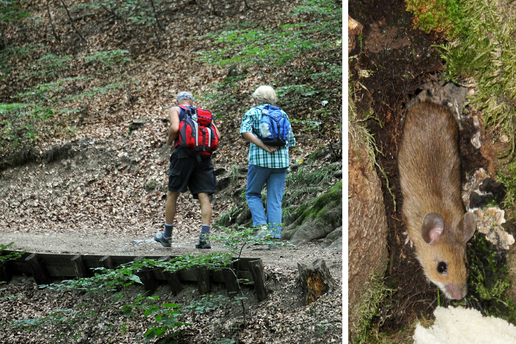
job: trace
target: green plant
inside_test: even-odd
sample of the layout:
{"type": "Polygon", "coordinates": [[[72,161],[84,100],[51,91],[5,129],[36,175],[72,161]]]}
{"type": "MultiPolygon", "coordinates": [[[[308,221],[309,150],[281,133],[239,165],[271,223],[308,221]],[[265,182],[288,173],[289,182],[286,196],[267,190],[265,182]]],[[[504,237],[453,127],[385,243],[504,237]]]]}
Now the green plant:
{"type": "MultiPolygon", "coordinates": [[[[291,74],[300,75],[303,81],[318,81],[316,87],[305,84],[290,85],[290,81],[283,86],[277,88],[278,95],[281,99],[282,105],[286,108],[296,106],[303,100],[315,95],[321,96],[332,95],[338,87],[328,87],[328,83],[332,82],[333,86],[341,84],[342,76],[341,58],[342,46],[341,28],[342,24],[342,10],[339,4],[329,0],[307,0],[292,12],[290,16],[310,15],[312,20],[295,24],[287,23],[277,28],[267,29],[260,23],[235,23],[229,24],[222,30],[208,34],[203,37],[213,40],[216,49],[199,52],[199,59],[207,64],[245,71],[249,66],[257,66],[279,71],[286,64],[304,66],[292,70],[291,74]],[[303,61],[298,63],[291,63],[296,60],[303,61]],[[323,56],[319,53],[324,50],[323,56]]],[[[238,80],[247,74],[244,72],[236,77],[228,77],[221,83],[212,85],[215,89],[213,93],[205,95],[206,99],[211,102],[217,110],[228,110],[226,105],[231,103],[227,92],[219,91],[228,87],[238,87],[238,80]]],[[[277,84],[282,84],[284,80],[276,80],[277,84]]],[[[277,77],[285,78],[279,72],[277,77]]],[[[271,75],[271,79],[275,79],[275,75],[271,75]]],[[[327,113],[334,113],[334,109],[327,113]]]]}
{"type": "Polygon", "coordinates": [[[317,327],[317,333],[319,336],[323,335],[327,327],[333,326],[333,324],[329,323],[326,323],[322,324],[318,324],[317,327]]]}
{"type": "Polygon", "coordinates": [[[9,261],[13,261],[18,259],[22,257],[25,252],[26,251],[14,251],[8,254],[4,254],[3,251],[7,250],[6,249],[14,244],[14,242],[12,242],[6,245],[0,244],[0,267],[9,261]]]}
{"type": "Polygon", "coordinates": [[[386,288],[384,281],[373,272],[371,281],[364,291],[362,301],[363,299],[362,305],[359,311],[361,317],[355,327],[355,335],[353,343],[368,343],[368,331],[371,327],[373,318],[379,315],[378,311],[381,304],[385,303],[389,297],[395,290],[386,288]]]}
{"type": "Polygon", "coordinates": [[[510,143],[508,148],[501,157],[510,160],[514,157],[516,146],[515,140],[516,122],[516,107],[513,100],[516,96],[515,78],[516,68],[516,51],[513,47],[514,38],[512,32],[511,26],[515,19],[513,11],[507,10],[507,4],[499,4],[491,0],[475,2],[462,2],[458,10],[461,14],[452,17],[457,19],[456,29],[449,43],[437,46],[441,53],[442,58],[446,61],[445,71],[448,78],[457,83],[476,87],[477,91],[471,99],[470,105],[484,114],[484,126],[492,128],[494,132],[501,131],[507,135],[510,143]]]}
{"type": "Polygon", "coordinates": [[[30,13],[19,7],[21,7],[18,1],[12,0],[0,0],[0,30],[2,40],[2,44],[4,48],[8,46],[7,38],[5,33],[8,28],[12,26],[20,24],[22,20],[30,16],[30,13]]]}
{"type": "MultiPolygon", "coordinates": [[[[207,255],[186,255],[168,260],[159,260],[145,259],[124,264],[115,269],[95,268],[93,277],[67,280],[41,287],[62,292],[85,292],[100,296],[101,302],[93,301],[82,305],[72,310],[53,312],[46,317],[15,322],[11,325],[21,329],[32,329],[36,327],[52,325],[57,329],[64,328],[64,333],[71,332],[78,338],[84,338],[89,330],[77,325],[88,322],[95,326],[106,320],[98,315],[100,309],[106,307],[113,308],[127,317],[135,316],[135,312],[142,312],[145,317],[153,317],[154,321],[149,327],[145,334],[145,342],[164,337],[175,328],[188,324],[179,320],[186,312],[206,312],[229,302],[242,302],[242,298],[236,297],[231,299],[221,296],[208,295],[197,301],[187,306],[183,306],[171,303],[157,304],[158,296],[137,296],[130,304],[125,303],[118,307],[108,300],[119,301],[128,297],[124,292],[125,288],[134,284],[143,284],[137,273],[146,269],[163,269],[163,271],[176,272],[199,266],[205,266],[211,269],[218,269],[227,268],[233,261],[231,254],[214,252],[207,255]],[[111,295],[107,299],[105,295],[111,295]]],[[[176,334],[172,332],[171,337],[176,334]]]]}
{"type": "Polygon", "coordinates": [[[8,79],[11,71],[16,68],[14,63],[10,63],[13,59],[22,60],[33,54],[39,50],[44,50],[48,47],[41,43],[30,43],[23,46],[18,47],[12,46],[7,46],[2,50],[0,50],[0,73],[5,75],[0,77],[1,78],[8,79]]]}
{"type": "Polygon", "coordinates": [[[209,88],[213,91],[212,92],[206,93],[201,96],[202,100],[210,104],[210,108],[214,114],[214,117],[217,118],[216,114],[219,113],[226,114],[221,118],[222,122],[226,120],[226,115],[230,118],[234,116],[233,112],[229,111],[228,107],[231,104],[236,104],[237,100],[232,92],[227,92],[224,83],[218,83],[216,82],[209,84],[209,88]]]}
{"type": "Polygon", "coordinates": [[[469,265],[470,274],[468,280],[468,285],[473,288],[475,294],[480,300],[497,302],[501,300],[503,294],[510,285],[507,265],[503,253],[497,252],[494,248],[485,238],[483,234],[478,233],[470,242],[468,249],[469,265]]]}
{"type": "Polygon", "coordinates": [[[458,0],[406,0],[407,10],[415,15],[414,22],[414,26],[428,33],[432,31],[442,32],[450,37],[460,29],[463,14],[460,9],[460,5],[458,0]]]}
{"type": "Polygon", "coordinates": [[[504,210],[506,210],[507,218],[514,220],[516,217],[516,176],[516,162],[512,161],[511,163],[507,164],[501,166],[498,172],[497,179],[501,183],[505,186],[506,194],[502,204],[504,210]]]}
{"type": "Polygon", "coordinates": [[[225,339],[220,339],[213,343],[220,344],[232,344],[236,343],[233,339],[227,338],[223,338],[225,339]]]}
{"type": "Polygon", "coordinates": [[[121,65],[126,63],[132,60],[126,56],[130,52],[126,50],[112,50],[110,51],[97,51],[90,55],[87,55],[83,57],[85,64],[89,64],[95,62],[101,62],[105,66],[111,67],[117,65],[121,65]]]}
{"type": "Polygon", "coordinates": [[[231,184],[234,186],[238,185],[239,179],[239,169],[238,165],[234,164],[235,165],[232,165],[230,173],[231,184]]]}
{"type": "MultiPolygon", "coordinates": [[[[281,246],[292,246],[292,244],[285,242],[275,242],[272,237],[272,231],[268,229],[263,231],[263,235],[259,236],[256,236],[256,228],[249,228],[240,226],[236,228],[219,227],[227,233],[209,237],[211,241],[223,243],[221,244],[230,251],[232,256],[236,256],[231,262],[237,262],[240,258],[243,250],[247,245],[266,244],[270,247],[281,246]]],[[[242,310],[243,320],[244,326],[247,322],[246,317],[246,309],[243,300],[246,298],[235,296],[235,301],[240,303],[242,310]]],[[[240,287],[240,283],[247,283],[247,281],[238,278],[238,269],[236,270],[230,268],[230,270],[238,281],[239,294],[244,295],[240,287]]]]}
{"type": "Polygon", "coordinates": [[[30,71],[26,72],[26,76],[31,77],[38,76],[45,80],[49,80],[56,77],[64,77],[66,72],[70,67],[70,63],[72,60],[70,56],[59,56],[52,53],[47,53],[39,58],[36,64],[33,65],[30,71]],[[32,71],[33,68],[36,71],[32,71]]]}
{"type": "MultiPolygon", "coordinates": [[[[251,245],[260,244],[267,245],[275,243],[271,235],[273,231],[269,230],[264,231],[264,235],[259,237],[255,236],[257,229],[255,228],[251,228],[240,226],[236,228],[218,227],[227,233],[209,237],[211,240],[221,243],[223,247],[229,250],[232,255],[236,255],[236,259],[240,258],[243,250],[246,246],[251,245]]],[[[292,244],[285,242],[276,242],[277,246],[292,246],[292,244]]]]}
{"type": "MultiPolygon", "coordinates": [[[[147,308],[144,313],[144,317],[150,316],[154,316],[155,322],[151,324],[149,329],[145,332],[145,343],[146,343],[156,338],[162,337],[167,331],[176,327],[180,327],[186,325],[191,325],[188,323],[184,323],[177,320],[182,314],[178,309],[182,306],[172,303],[165,303],[160,307],[155,305],[147,308]]],[[[159,297],[155,296],[156,300],[159,297]]]]}

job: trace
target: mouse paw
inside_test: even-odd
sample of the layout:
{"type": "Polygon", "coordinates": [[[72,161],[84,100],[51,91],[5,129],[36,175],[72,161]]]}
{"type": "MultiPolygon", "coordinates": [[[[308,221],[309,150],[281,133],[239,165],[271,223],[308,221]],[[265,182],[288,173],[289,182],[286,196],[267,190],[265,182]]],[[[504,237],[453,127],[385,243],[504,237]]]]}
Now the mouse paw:
{"type": "Polygon", "coordinates": [[[409,236],[408,237],[408,232],[406,231],[402,233],[404,234],[403,235],[407,236],[406,237],[405,241],[405,245],[408,245],[406,244],[410,243],[410,247],[413,248],[413,243],[409,236]]]}

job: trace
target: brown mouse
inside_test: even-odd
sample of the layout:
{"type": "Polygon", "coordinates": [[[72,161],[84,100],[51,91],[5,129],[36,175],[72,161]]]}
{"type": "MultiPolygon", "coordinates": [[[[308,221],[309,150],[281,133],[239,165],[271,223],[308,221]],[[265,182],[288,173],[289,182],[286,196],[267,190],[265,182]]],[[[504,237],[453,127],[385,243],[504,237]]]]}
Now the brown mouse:
{"type": "Polygon", "coordinates": [[[398,156],[398,164],[403,202],[402,211],[409,237],[414,244],[416,253],[427,278],[439,287],[449,299],[462,299],[467,293],[466,243],[473,235],[476,229],[476,219],[473,213],[465,212],[461,197],[461,180],[459,150],[459,131],[457,121],[448,109],[432,102],[424,101],[410,107],[405,120],[398,156]]]}

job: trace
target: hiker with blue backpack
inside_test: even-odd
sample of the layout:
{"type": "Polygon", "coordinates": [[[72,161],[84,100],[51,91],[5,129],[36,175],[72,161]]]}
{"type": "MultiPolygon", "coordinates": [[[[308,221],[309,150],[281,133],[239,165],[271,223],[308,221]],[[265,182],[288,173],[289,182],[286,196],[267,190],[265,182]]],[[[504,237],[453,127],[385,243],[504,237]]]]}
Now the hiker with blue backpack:
{"type": "Polygon", "coordinates": [[[177,201],[180,194],[185,192],[189,189],[194,198],[200,201],[202,224],[199,240],[194,247],[198,249],[211,249],[207,235],[210,230],[212,211],[209,196],[214,193],[217,183],[211,158],[211,154],[217,148],[220,137],[219,131],[213,122],[212,112],[193,106],[194,96],[189,92],[180,92],[176,99],[178,105],[169,109],[169,114],[171,126],[168,134],[167,145],[174,143],[174,151],[170,158],[170,163],[165,220],[165,230],[156,234],[154,240],[160,243],[165,247],[171,247],[173,224],[177,209],[177,201]]]}
{"type": "Polygon", "coordinates": [[[250,144],[248,159],[249,165],[247,181],[246,199],[252,215],[253,225],[258,228],[257,236],[263,236],[265,230],[270,230],[272,238],[281,238],[282,222],[282,201],[287,170],[289,166],[289,147],[295,146],[295,140],[287,114],[276,105],[278,99],[275,90],[269,86],[259,86],[252,95],[256,106],[246,112],[242,120],[240,133],[250,144]],[[262,189],[265,184],[267,188],[267,214],[263,205],[261,197],[262,189]]]}

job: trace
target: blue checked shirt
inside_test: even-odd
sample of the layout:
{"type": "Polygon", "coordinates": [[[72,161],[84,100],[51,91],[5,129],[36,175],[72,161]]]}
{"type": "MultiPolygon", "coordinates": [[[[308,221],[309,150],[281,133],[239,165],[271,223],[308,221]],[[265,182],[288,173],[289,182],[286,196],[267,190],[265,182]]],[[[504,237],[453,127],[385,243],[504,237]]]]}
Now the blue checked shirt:
{"type": "MultiPolygon", "coordinates": [[[[287,144],[271,154],[252,143],[250,145],[248,160],[249,164],[269,168],[285,168],[289,166],[289,147],[294,147],[296,142],[292,130],[291,130],[288,136],[288,140],[287,144]]],[[[247,111],[243,117],[240,130],[240,134],[248,132],[252,133],[259,132],[259,125],[262,114],[262,109],[266,104],[254,107],[247,111]]],[[[284,115],[288,117],[286,113],[282,111],[284,115]]]]}

